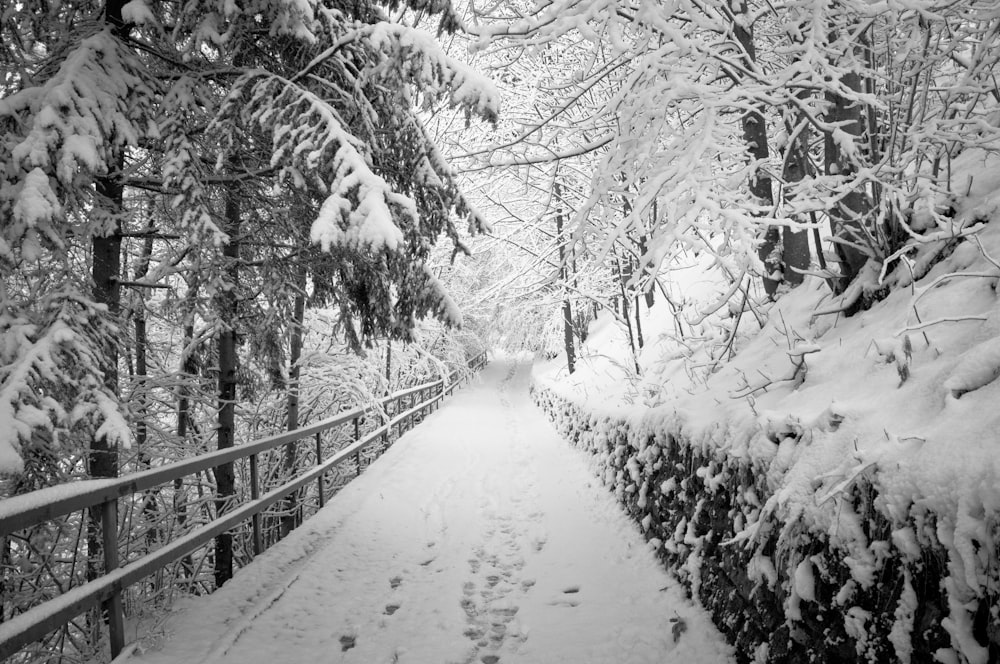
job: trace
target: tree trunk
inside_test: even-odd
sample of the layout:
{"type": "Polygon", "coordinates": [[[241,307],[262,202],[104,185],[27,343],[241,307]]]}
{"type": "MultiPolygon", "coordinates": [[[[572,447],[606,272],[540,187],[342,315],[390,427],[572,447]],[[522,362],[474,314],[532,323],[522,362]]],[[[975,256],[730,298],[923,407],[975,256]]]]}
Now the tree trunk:
{"type": "MultiPolygon", "coordinates": [[[[652,268],[647,264],[643,267],[644,275],[643,294],[647,309],[651,309],[655,303],[655,275],[652,274],[652,268]]],[[[641,257],[645,256],[647,251],[648,239],[647,235],[644,234],[639,237],[638,245],[641,257]]],[[[652,204],[652,212],[654,223],[657,215],[657,203],[655,199],[652,204]]]]}
{"type": "MultiPolygon", "coordinates": [[[[767,226],[757,253],[764,265],[762,284],[767,295],[773,297],[781,281],[780,275],[782,271],[781,233],[779,227],[767,226]]],[[[769,145],[766,122],[763,113],[763,105],[758,105],[744,114],[741,121],[745,141],[752,158],[759,163],[765,163],[769,157],[769,145]]],[[[734,36],[744,51],[740,58],[744,66],[748,68],[752,67],[756,61],[756,56],[753,29],[749,22],[748,4],[742,0],[737,0],[732,4],[735,16],[743,20],[735,20],[732,25],[734,36]]],[[[765,170],[756,167],[750,177],[749,189],[761,206],[773,206],[774,202],[771,178],[765,170]]]]}
{"type": "MultiPolygon", "coordinates": [[[[810,258],[807,233],[788,228],[780,229],[774,226],[767,226],[758,253],[764,265],[762,284],[767,295],[773,298],[780,284],[784,282],[794,286],[802,283],[803,275],[800,271],[808,268],[810,258]]],[[[763,113],[763,105],[758,105],[743,116],[741,121],[745,141],[751,156],[757,163],[765,163],[769,158],[769,144],[766,122],[763,113]]],[[[748,23],[749,15],[747,4],[740,0],[734,8],[734,13],[743,20],[733,21],[733,34],[742,47],[744,52],[741,56],[742,63],[749,68],[756,62],[756,53],[752,26],[748,23]]],[[[773,206],[772,180],[765,170],[757,168],[751,176],[749,184],[750,191],[762,206],[773,206]]],[[[800,170],[798,181],[804,176],[804,170],[800,170]]]]}
{"type": "MultiPolygon", "coordinates": [[[[123,195],[123,185],[115,178],[120,176],[120,170],[114,175],[97,181],[97,192],[105,207],[104,212],[115,217],[113,229],[108,235],[92,238],[93,263],[92,268],[94,302],[107,306],[109,319],[117,323],[120,313],[121,296],[120,289],[121,249],[121,219],[123,195]]],[[[105,436],[92,438],[88,460],[89,476],[93,478],[110,478],[118,475],[118,451],[105,436]]],[[[103,550],[100,527],[100,507],[90,508],[90,518],[88,524],[88,578],[92,579],[99,575],[103,550]]],[[[120,358],[116,339],[107,339],[104,343],[102,358],[103,386],[108,393],[117,397],[119,390],[118,362],[120,358]]],[[[118,164],[123,164],[123,160],[119,159],[118,164]]]]}
{"type": "MultiPolygon", "coordinates": [[[[868,201],[862,189],[852,188],[830,212],[833,237],[864,246],[869,243],[863,229],[863,220],[868,211],[868,201]]],[[[863,150],[862,140],[864,132],[863,106],[857,98],[852,99],[839,94],[827,93],[828,110],[825,118],[827,122],[838,125],[842,131],[854,138],[859,150],[863,150]]],[[[825,170],[827,175],[840,175],[847,181],[856,171],[856,166],[847,156],[838,142],[833,139],[832,134],[828,132],[824,138],[825,170]]],[[[837,289],[841,293],[859,273],[867,258],[864,252],[852,246],[836,243],[835,249],[841,264],[841,277],[837,289]]],[[[863,89],[863,78],[854,70],[846,69],[839,81],[843,86],[860,95],[863,89]]],[[[864,61],[863,44],[854,44],[854,57],[864,61]]],[[[839,37],[835,30],[830,36],[830,42],[835,43],[839,37]]]]}
{"type": "MultiPolygon", "coordinates": [[[[808,232],[804,230],[798,231],[785,227],[782,233],[782,250],[783,276],[782,281],[793,287],[802,283],[804,278],[802,271],[807,269],[811,258],[809,249],[808,232]]],[[[790,152],[787,156],[783,173],[783,177],[787,185],[793,185],[802,181],[806,175],[809,167],[808,156],[808,129],[803,129],[788,148],[790,152]]],[[[817,252],[821,251],[821,247],[817,246],[817,252]]]]}
{"type": "MultiPolygon", "coordinates": [[[[228,237],[222,252],[225,264],[226,286],[217,297],[217,313],[221,328],[218,338],[218,361],[219,365],[218,384],[219,403],[217,439],[217,449],[225,449],[233,447],[235,439],[235,417],[237,374],[237,349],[238,299],[236,291],[239,276],[240,222],[240,206],[239,193],[235,185],[226,189],[225,204],[225,232],[228,237]]],[[[215,583],[218,588],[231,578],[233,573],[233,542],[231,532],[226,532],[217,536],[215,542],[215,583]]],[[[216,512],[219,516],[226,511],[235,493],[235,480],[233,462],[215,467],[214,472],[216,484],[216,512]]]]}
{"type": "MultiPolygon", "coordinates": [[[[112,230],[106,235],[92,237],[92,255],[93,301],[107,307],[108,319],[117,327],[120,317],[121,225],[123,187],[119,179],[123,160],[120,156],[117,160],[118,167],[114,173],[97,181],[96,188],[103,213],[113,217],[112,230]]],[[[87,553],[86,574],[87,581],[97,579],[106,571],[103,526],[103,505],[97,505],[88,509],[86,536],[87,553]]],[[[117,476],[119,463],[117,446],[105,435],[91,438],[87,462],[89,478],[111,478],[117,476]]],[[[110,336],[103,339],[100,365],[103,376],[103,389],[117,401],[119,394],[119,375],[118,371],[119,353],[118,341],[110,336]]],[[[106,600],[97,611],[88,614],[87,620],[90,644],[97,644],[100,640],[100,625],[109,623],[115,610],[110,600],[106,600]]]]}
{"type": "MultiPolygon", "coordinates": [[[[120,322],[121,296],[120,290],[122,226],[124,188],[123,184],[124,148],[113,149],[108,162],[108,174],[95,180],[97,199],[94,213],[107,217],[110,222],[101,233],[91,237],[93,296],[94,303],[106,306],[109,321],[116,327],[120,322]]],[[[87,551],[86,578],[92,581],[106,572],[102,522],[103,506],[98,505],[88,509],[86,540],[87,551]]],[[[91,438],[87,459],[88,475],[92,478],[109,478],[117,476],[119,463],[117,449],[105,434],[91,438]]],[[[119,394],[119,348],[117,339],[110,337],[101,340],[100,368],[103,375],[103,389],[117,401],[119,394]]],[[[111,599],[101,604],[100,614],[89,613],[88,624],[91,644],[99,643],[100,622],[110,622],[114,608],[111,599]]],[[[119,40],[127,35],[121,17],[121,9],[125,0],[108,0],[105,9],[105,18],[119,40]]]]}
{"type": "Polygon", "coordinates": [[[629,298],[626,292],[625,285],[629,278],[625,271],[621,258],[615,252],[615,260],[619,275],[619,281],[621,301],[621,314],[626,324],[629,342],[635,369],[637,374],[642,373],[638,362],[636,347],[629,310],[629,298]]]}
{"type": "MultiPolygon", "coordinates": [[[[300,290],[296,294],[293,306],[293,319],[290,332],[289,353],[289,378],[287,400],[287,430],[291,431],[299,428],[300,385],[301,369],[299,365],[303,341],[303,329],[305,306],[305,274],[303,269],[298,275],[297,284],[300,290]]],[[[298,492],[292,492],[285,501],[282,511],[280,535],[284,539],[298,523],[298,492]]],[[[296,473],[297,447],[295,441],[285,445],[283,463],[286,478],[292,477],[296,473]]]]}
{"type": "Polygon", "coordinates": [[[391,393],[391,384],[390,380],[391,376],[391,346],[392,342],[390,338],[386,337],[385,371],[385,377],[387,394],[391,393]]]}
{"type": "Polygon", "coordinates": [[[568,277],[566,241],[563,235],[564,224],[560,182],[556,181],[553,185],[558,207],[555,218],[556,224],[556,240],[558,244],[559,269],[558,275],[563,296],[562,304],[563,326],[564,346],[567,359],[567,367],[570,374],[575,372],[575,356],[572,307],[566,286],[566,281],[568,277]]]}
{"type": "MultiPolygon", "coordinates": [[[[182,378],[178,393],[177,418],[177,438],[181,446],[185,446],[190,426],[190,393],[187,381],[196,379],[198,371],[192,346],[194,335],[194,326],[189,322],[184,327],[183,352],[181,360],[181,368],[182,378]]],[[[176,516],[178,529],[183,535],[185,525],[187,521],[187,493],[184,487],[183,478],[176,478],[173,485],[173,511],[176,516]]],[[[194,572],[193,559],[189,553],[182,561],[182,569],[190,577],[194,572]]],[[[197,291],[197,285],[189,290],[188,299],[193,300],[193,291],[197,291]]],[[[191,315],[188,311],[189,321],[191,315]]]]}
{"type": "Polygon", "coordinates": [[[636,335],[638,348],[642,349],[644,345],[644,340],[642,332],[640,317],[640,299],[637,294],[634,299],[634,313],[636,329],[636,335]]]}
{"type": "MultiPolygon", "coordinates": [[[[149,402],[147,366],[147,342],[145,289],[139,289],[137,307],[133,314],[133,320],[135,340],[135,396],[134,403],[137,417],[135,440],[139,469],[144,470],[150,468],[151,460],[147,447],[148,429],[147,422],[149,402]]],[[[161,540],[157,524],[159,514],[157,489],[149,489],[144,493],[142,507],[143,520],[146,527],[146,537],[147,545],[152,548],[161,540]]],[[[148,275],[154,239],[151,234],[155,228],[150,221],[145,230],[150,234],[144,238],[141,252],[134,271],[134,280],[141,283],[148,275]]]]}

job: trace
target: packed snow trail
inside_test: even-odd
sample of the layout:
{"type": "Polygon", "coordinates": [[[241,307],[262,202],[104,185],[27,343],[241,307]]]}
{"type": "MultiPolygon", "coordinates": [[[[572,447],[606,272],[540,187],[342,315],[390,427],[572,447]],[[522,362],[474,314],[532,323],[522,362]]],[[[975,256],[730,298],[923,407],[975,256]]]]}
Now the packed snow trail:
{"type": "Polygon", "coordinates": [[[663,570],[637,530],[590,471],[585,456],[562,441],[527,396],[530,365],[496,360],[476,380],[404,437],[303,526],[244,569],[216,594],[182,605],[131,660],[147,664],[212,662],[239,664],[321,663],[399,664],[558,664],[685,664],[732,662],[730,651],[703,611],[693,606],[663,570]]]}

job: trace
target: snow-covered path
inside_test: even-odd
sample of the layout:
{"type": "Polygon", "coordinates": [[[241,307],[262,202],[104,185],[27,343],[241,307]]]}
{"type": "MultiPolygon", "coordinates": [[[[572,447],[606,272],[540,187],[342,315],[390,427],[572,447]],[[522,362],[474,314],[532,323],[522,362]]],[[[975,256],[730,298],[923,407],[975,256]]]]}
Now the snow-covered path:
{"type": "Polygon", "coordinates": [[[285,662],[446,664],[463,663],[612,664],[730,662],[730,653],[703,611],[691,605],[661,568],[633,524],[627,520],[587,466],[586,458],[559,438],[527,396],[530,365],[496,360],[472,383],[406,436],[290,537],[264,554],[213,596],[184,604],[159,631],[163,637],[129,660],[148,664],[214,662],[241,664],[277,664],[285,662]]]}

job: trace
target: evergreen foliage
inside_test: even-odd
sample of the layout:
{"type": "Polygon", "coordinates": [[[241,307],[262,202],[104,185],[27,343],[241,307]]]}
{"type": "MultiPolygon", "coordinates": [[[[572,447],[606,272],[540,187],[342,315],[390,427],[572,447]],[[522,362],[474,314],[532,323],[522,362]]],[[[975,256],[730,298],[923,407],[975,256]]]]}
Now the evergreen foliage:
{"type": "MultiPolygon", "coordinates": [[[[304,264],[314,304],[339,307],[341,330],[356,348],[380,336],[410,340],[415,319],[432,314],[456,325],[462,320],[456,306],[425,265],[436,238],[445,233],[463,250],[455,217],[465,218],[470,232],[481,232],[487,225],[458,192],[452,173],[422,129],[416,108],[439,99],[491,120],[496,118],[496,98],[489,83],[444,54],[430,35],[392,20],[383,8],[369,4],[187,2],[180,6],[134,0],[126,4],[112,0],[103,9],[84,2],[49,3],[30,1],[5,8],[3,18],[4,74],[0,112],[0,192],[3,340],[2,407],[12,423],[0,442],[3,471],[19,471],[21,457],[58,433],[89,425],[92,435],[126,445],[132,436],[113,386],[102,386],[101,355],[124,340],[125,316],[86,283],[93,239],[123,237],[125,262],[133,263],[139,235],[154,236],[150,268],[140,283],[165,288],[165,293],[127,285],[155,307],[180,301],[200,340],[232,325],[258,348],[278,348],[290,302],[287,275],[304,264]],[[264,327],[220,319],[209,303],[221,293],[236,292],[242,316],[265,321],[264,327]],[[243,200],[241,237],[226,234],[225,191],[243,200]],[[242,283],[232,283],[217,248],[237,239],[242,283]],[[122,210],[107,195],[109,182],[123,187],[122,210]]],[[[439,14],[442,31],[462,28],[449,2],[417,2],[411,9],[439,14]]],[[[158,322],[166,334],[183,324],[161,308],[158,322]]]]}

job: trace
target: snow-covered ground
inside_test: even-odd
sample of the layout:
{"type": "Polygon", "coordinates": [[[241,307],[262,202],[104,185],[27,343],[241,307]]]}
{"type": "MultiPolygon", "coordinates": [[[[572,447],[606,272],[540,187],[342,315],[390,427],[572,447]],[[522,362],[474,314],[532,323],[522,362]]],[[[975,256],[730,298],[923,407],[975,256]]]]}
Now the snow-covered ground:
{"type": "Polygon", "coordinates": [[[913,243],[908,270],[899,269],[884,279],[892,292],[870,309],[850,318],[816,313],[838,306],[821,280],[813,277],[769,307],[763,330],[745,314],[731,360],[718,342],[710,353],[688,351],[677,343],[669,311],[661,302],[642,322],[649,342],[638,357],[644,375],[635,376],[624,326],[603,315],[593,326],[574,375],[566,376],[564,357],[534,367],[540,385],[596,413],[644,421],[654,431],[679,433],[694,444],[726,450],[729,456],[754,458],[769,467],[775,500],[795,514],[805,509],[810,523],[825,526],[844,519],[842,506],[831,499],[861,473],[872,476],[889,513],[903,522],[908,513],[929,510],[943,520],[947,541],[956,540],[955,556],[967,570],[989,568],[992,562],[976,561],[979,533],[1000,510],[1000,343],[1000,159],[970,149],[954,165],[974,183],[957,205],[956,229],[945,229],[913,243]],[[934,266],[913,284],[908,276],[923,263],[934,266]],[[952,249],[941,250],[955,234],[952,249]]]}
{"type": "Polygon", "coordinates": [[[264,554],[214,595],[180,604],[153,638],[148,638],[136,653],[120,658],[138,664],[217,662],[276,664],[284,662],[448,664],[452,663],[694,664],[732,661],[732,655],[704,611],[688,602],[681,588],[667,576],[637,530],[594,476],[586,458],[559,438],[528,398],[529,365],[502,359],[489,365],[478,380],[406,436],[291,536],[264,554]]]}
{"type": "MultiPolygon", "coordinates": [[[[862,477],[877,491],[876,508],[892,523],[891,550],[907,563],[919,566],[924,546],[941,545],[948,551],[946,590],[952,611],[945,621],[955,649],[937,654],[942,661],[994,662],[986,647],[973,636],[975,613],[981,603],[995,606],[997,582],[996,534],[1000,510],[1000,226],[1000,159],[990,152],[968,150],[953,162],[956,181],[969,182],[965,195],[956,200],[954,223],[920,235],[886,265],[886,275],[870,272],[868,288],[888,287],[888,293],[869,309],[851,317],[829,313],[841,304],[817,276],[765,307],[767,320],[762,329],[747,312],[741,319],[725,308],[711,325],[694,323],[696,310],[684,316],[687,338],[679,341],[669,308],[660,300],[642,321],[647,346],[637,356],[643,374],[636,375],[625,326],[605,313],[592,326],[573,375],[567,375],[564,356],[535,366],[537,384],[580,406],[596,418],[632,421],[638,440],[669,435],[731,459],[746,459],[765,472],[771,493],[755,518],[744,521],[740,539],[754,543],[760,523],[772,512],[788,524],[800,520],[850,557],[853,582],[864,589],[875,583],[887,549],[863,527],[852,503],[851,487],[862,477]],[[727,336],[739,322],[739,331],[730,347],[727,336]]],[[[637,446],[629,452],[638,460],[652,457],[637,446]]],[[[691,292],[712,291],[693,281],[691,292]]],[[[787,620],[797,620],[793,604],[787,620]]]]}

